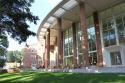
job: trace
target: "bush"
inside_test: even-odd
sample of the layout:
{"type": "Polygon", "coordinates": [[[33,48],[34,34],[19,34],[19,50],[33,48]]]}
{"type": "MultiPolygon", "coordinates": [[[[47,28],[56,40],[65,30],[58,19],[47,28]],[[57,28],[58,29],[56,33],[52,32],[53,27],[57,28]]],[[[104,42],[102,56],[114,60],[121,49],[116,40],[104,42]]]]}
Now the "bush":
{"type": "Polygon", "coordinates": [[[1,68],[0,73],[7,73],[7,70],[6,69],[2,69],[1,68]]]}
{"type": "Polygon", "coordinates": [[[21,71],[17,68],[10,68],[12,69],[8,69],[7,72],[10,73],[16,73],[21,71]]]}

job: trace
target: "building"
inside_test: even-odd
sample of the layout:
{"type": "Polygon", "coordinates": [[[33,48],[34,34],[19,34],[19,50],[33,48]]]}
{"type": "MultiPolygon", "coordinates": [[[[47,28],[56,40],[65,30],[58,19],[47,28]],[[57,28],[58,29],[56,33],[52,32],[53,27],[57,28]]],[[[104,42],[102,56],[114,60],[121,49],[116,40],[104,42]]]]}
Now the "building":
{"type": "Polygon", "coordinates": [[[29,46],[23,49],[23,68],[38,68],[39,66],[38,60],[37,49],[36,49],[31,46],[29,46]]]}
{"type": "Polygon", "coordinates": [[[44,61],[43,61],[46,68],[52,67],[52,66],[59,68],[62,66],[65,67],[80,67],[93,66],[104,67],[125,66],[125,8],[125,1],[123,0],[62,0],[45,18],[38,29],[37,36],[39,42],[45,50],[44,54],[43,52],[44,61]],[[52,64],[53,61],[53,65],[52,64]]]}

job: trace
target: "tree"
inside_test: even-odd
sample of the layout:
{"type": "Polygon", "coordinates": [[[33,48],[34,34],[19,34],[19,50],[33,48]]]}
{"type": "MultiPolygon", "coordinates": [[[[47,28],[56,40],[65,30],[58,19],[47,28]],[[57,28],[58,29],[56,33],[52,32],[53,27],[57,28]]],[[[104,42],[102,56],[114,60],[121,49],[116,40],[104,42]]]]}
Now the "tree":
{"type": "Polygon", "coordinates": [[[21,63],[22,62],[23,54],[22,56],[22,51],[8,51],[6,56],[7,60],[7,62],[16,62],[21,63]]]}
{"type": "MultiPolygon", "coordinates": [[[[35,33],[31,31],[29,31],[29,26],[27,22],[30,22],[36,24],[37,19],[38,21],[38,16],[34,16],[31,12],[30,10],[31,4],[35,1],[33,0],[0,0],[0,46],[7,48],[8,46],[7,35],[11,35],[9,36],[16,40],[20,43],[25,42],[27,38],[31,35],[33,35],[34,37],[35,33]]],[[[3,50],[0,50],[0,56],[4,56],[5,54],[5,50],[1,49],[3,50]]],[[[5,63],[5,61],[0,60],[2,63],[2,65],[4,61],[5,63]]]]}
{"type": "Polygon", "coordinates": [[[7,39],[6,35],[1,34],[0,37],[0,45],[4,47],[5,48],[7,48],[9,44],[7,39]]]}
{"type": "Polygon", "coordinates": [[[28,30],[29,26],[27,22],[33,22],[35,25],[37,20],[38,20],[38,16],[34,16],[31,12],[29,8],[31,7],[31,4],[35,1],[33,0],[0,0],[0,35],[3,34],[5,35],[8,34],[14,39],[18,41],[20,43],[25,42],[27,38],[31,35],[33,35],[34,37],[35,33],[31,31],[29,31],[29,28],[28,30]]]}
{"type": "Polygon", "coordinates": [[[21,51],[14,51],[15,57],[15,61],[21,64],[22,62],[22,60],[23,56],[21,51]]]}
{"type": "Polygon", "coordinates": [[[8,51],[6,55],[7,61],[8,62],[15,62],[15,58],[13,52],[14,51],[8,51]]]}
{"type": "Polygon", "coordinates": [[[7,38],[5,35],[0,35],[0,67],[3,67],[5,63],[6,59],[5,61],[6,48],[8,47],[8,43],[7,38]]]}

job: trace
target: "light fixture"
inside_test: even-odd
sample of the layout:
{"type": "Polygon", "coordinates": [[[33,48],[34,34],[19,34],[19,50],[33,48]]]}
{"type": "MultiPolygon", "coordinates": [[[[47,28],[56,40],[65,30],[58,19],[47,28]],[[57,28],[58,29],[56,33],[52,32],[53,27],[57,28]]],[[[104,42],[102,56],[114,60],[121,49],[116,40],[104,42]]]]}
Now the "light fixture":
{"type": "Polygon", "coordinates": [[[52,17],[52,16],[48,18],[47,22],[51,24],[53,21],[54,23],[55,17],[52,17]]]}
{"type": "Polygon", "coordinates": [[[66,12],[63,8],[59,8],[54,14],[54,16],[59,17],[60,17],[66,12]]]}
{"type": "Polygon", "coordinates": [[[76,6],[78,3],[76,0],[70,0],[61,7],[67,10],[69,10],[76,6]]]}

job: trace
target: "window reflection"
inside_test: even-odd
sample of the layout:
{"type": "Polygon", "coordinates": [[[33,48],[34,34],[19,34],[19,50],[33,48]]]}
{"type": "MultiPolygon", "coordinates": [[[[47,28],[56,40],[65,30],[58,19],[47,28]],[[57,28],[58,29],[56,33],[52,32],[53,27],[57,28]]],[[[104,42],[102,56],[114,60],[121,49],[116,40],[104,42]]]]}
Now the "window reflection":
{"type": "Polygon", "coordinates": [[[105,45],[105,47],[113,45],[116,45],[116,39],[115,32],[114,23],[112,22],[115,22],[111,19],[106,21],[103,23],[102,31],[103,35],[104,47],[105,45]]]}
{"type": "Polygon", "coordinates": [[[73,46],[72,30],[72,28],[70,28],[65,31],[64,32],[64,61],[65,65],[71,64],[72,62],[71,56],[72,57],[71,55],[73,54],[72,48],[73,49],[72,45],[73,46]]]}
{"type": "Polygon", "coordinates": [[[121,44],[125,44],[125,16],[119,16],[121,17],[116,17],[116,24],[118,32],[119,43],[121,44]]]}
{"type": "Polygon", "coordinates": [[[111,64],[114,65],[122,65],[121,55],[120,52],[111,52],[110,54],[111,60],[111,64]]]}
{"type": "Polygon", "coordinates": [[[97,63],[97,56],[96,52],[91,52],[93,53],[90,53],[89,59],[90,65],[96,65],[97,63]]]}
{"type": "MultiPolygon", "coordinates": [[[[95,31],[95,27],[89,23],[87,24],[89,24],[88,27],[87,31],[88,33],[88,43],[90,55],[89,53],[89,60],[91,61],[89,61],[91,65],[96,65],[97,61],[97,57],[96,48],[96,40],[95,31]]],[[[82,39],[81,41],[82,33],[80,27],[77,27],[77,39],[78,53],[78,59],[79,65],[83,64],[84,61],[83,60],[84,57],[82,56],[84,56],[82,52],[82,44],[81,46],[82,39]]]]}
{"type": "Polygon", "coordinates": [[[87,30],[88,31],[88,35],[89,45],[89,51],[93,51],[96,50],[96,46],[95,41],[96,43],[95,34],[95,30],[94,26],[89,26],[87,30]]]}

